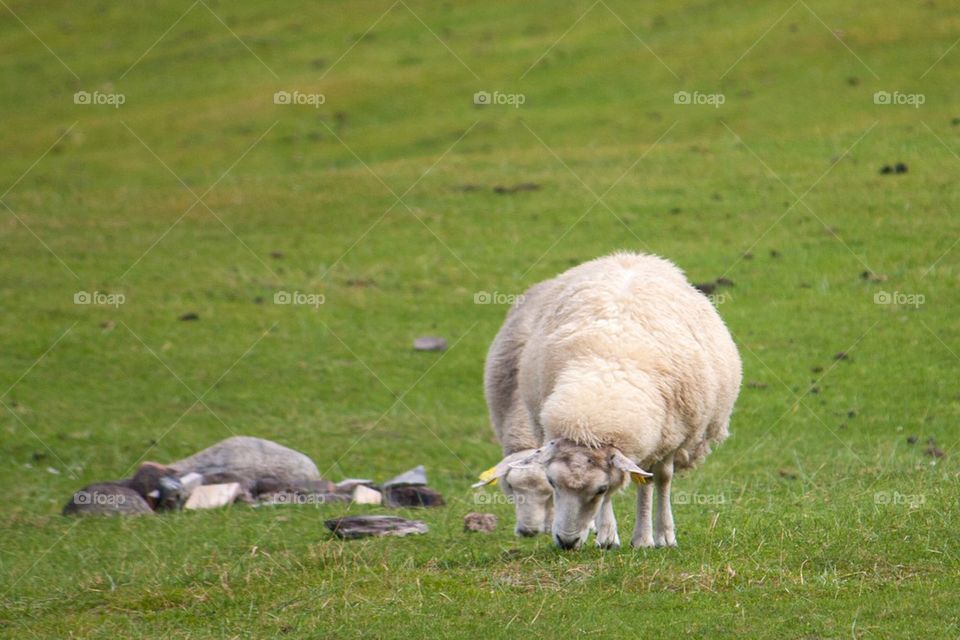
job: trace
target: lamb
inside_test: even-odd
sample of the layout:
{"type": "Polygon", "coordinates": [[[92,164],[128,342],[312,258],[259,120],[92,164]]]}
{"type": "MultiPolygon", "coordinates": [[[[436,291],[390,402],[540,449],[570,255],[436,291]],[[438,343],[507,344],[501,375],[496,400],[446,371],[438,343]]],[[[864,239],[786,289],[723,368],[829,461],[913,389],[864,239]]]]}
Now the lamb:
{"type": "Polygon", "coordinates": [[[613,494],[632,480],[638,482],[636,523],[631,542],[634,547],[676,546],[676,537],[670,503],[670,489],[673,473],[692,468],[709,454],[711,447],[729,435],[729,419],[740,388],[742,368],[737,348],[713,305],[688,282],[680,269],[660,257],[625,252],[593,260],[571,269],[555,278],[529,326],[526,343],[518,356],[516,391],[527,411],[533,435],[542,433],[547,443],[520,459],[504,460],[509,474],[524,469],[543,472],[553,492],[554,515],[551,532],[557,547],[577,549],[586,541],[592,522],[596,522],[598,547],[615,548],[620,545],[612,503],[613,494]],[[652,518],[654,483],[657,494],[656,522],[652,518]]]}
{"type": "Polygon", "coordinates": [[[553,519],[553,492],[542,469],[533,465],[511,468],[513,464],[530,456],[543,442],[543,431],[536,429],[519,394],[517,376],[520,357],[529,338],[532,326],[539,315],[545,301],[551,297],[554,281],[550,280],[533,286],[522,295],[511,308],[504,323],[489,349],[485,365],[484,376],[485,395],[493,429],[502,447],[505,458],[494,467],[481,475],[481,481],[472,486],[477,487],[499,481],[501,489],[515,507],[516,517],[515,534],[522,536],[532,536],[550,531],[553,519]]]}

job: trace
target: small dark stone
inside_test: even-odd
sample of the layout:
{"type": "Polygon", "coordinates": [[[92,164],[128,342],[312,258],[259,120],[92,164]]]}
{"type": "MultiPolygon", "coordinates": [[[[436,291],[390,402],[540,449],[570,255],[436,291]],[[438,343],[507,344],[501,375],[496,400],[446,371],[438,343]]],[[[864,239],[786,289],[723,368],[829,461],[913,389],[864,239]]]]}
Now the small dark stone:
{"type": "Polygon", "coordinates": [[[464,530],[467,532],[476,532],[487,533],[492,532],[497,529],[498,522],[497,515],[490,513],[486,513],[470,512],[464,518],[464,530]]]}
{"type": "Polygon", "coordinates": [[[769,254],[771,258],[780,258],[782,254],[777,250],[775,249],[771,249],[773,250],[770,250],[769,254]]]}
{"type": "Polygon", "coordinates": [[[129,516],[152,515],[153,511],[148,503],[134,490],[121,484],[108,482],[91,484],[74,493],[70,500],[62,511],[62,515],[124,515],[129,516]]]}
{"type": "Polygon", "coordinates": [[[907,437],[907,443],[911,445],[915,445],[918,441],[918,437],[914,435],[907,437]]]}
{"type": "Polygon", "coordinates": [[[844,351],[839,351],[834,356],[834,360],[841,361],[849,361],[850,359],[848,353],[844,351]]]}
{"type": "Polygon", "coordinates": [[[539,184],[530,182],[523,183],[519,183],[511,186],[503,186],[499,185],[494,187],[493,191],[498,194],[511,194],[524,191],[535,191],[541,188],[539,184]]]}
{"type": "Polygon", "coordinates": [[[888,174],[892,174],[894,171],[893,167],[889,165],[885,165],[881,168],[880,173],[885,175],[888,174]]]}
{"type": "Polygon", "coordinates": [[[194,321],[199,320],[199,315],[195,312],[188,312],[188,313],[181,315],[179,318],[180,321],[194,321]]]}
{"type": "Polygon", "coordinates": [[[855,410],[851,409],[852,410],[848,410],[847,414],[848,418],[852,418],[856,417],[857,414],[855,410]]]}
{"type": "Polygon", "coordinates": [[[907,173],[908,169],[907,164],[900,162],[895,164],[894,171],[898,174],[907,173]]]}
{"type": "Polygon", "coordinates": [[[366,516],[349,516],[325,521],[324,525],[338,537],[342,539],[354,539],[372,536],[404,536],[412,534],[423,534],[428,532],[428,526],[420,520],[409,520],[394,516],[368,515],[366,516]]]}
{"type": "Polygon", "coordinates": [[[440,493],[427,487],[426,486],[398,486],[385,489],[384,496],[384,504],[388,507],[394,508],[409,507],[437,507],[445,505],[445,501],[440,493]]]}
{"type": "Polygon", "coordinates": [[[699,290],[704,294],[709,295],[713,293],[716,289],[716,284],[708,282],[709,283],[694,283],[694,287],[699,290]]]}
{"type": "Polygon", "coordinates": [[[280,259],[284,258],[284,253],[280,251],[273,251],[269,254],[271,258],[276,259],[280,259]]]}

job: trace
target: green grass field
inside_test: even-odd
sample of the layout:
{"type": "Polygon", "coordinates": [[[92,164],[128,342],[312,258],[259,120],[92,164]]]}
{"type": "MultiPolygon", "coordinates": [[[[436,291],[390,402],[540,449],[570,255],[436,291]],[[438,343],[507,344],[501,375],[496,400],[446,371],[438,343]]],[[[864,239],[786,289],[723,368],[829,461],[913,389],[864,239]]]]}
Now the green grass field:
{"type": "MultiPolygon", "coordinates": [[[[3,0],[0,5],[0,402],[0,484],[0,634],[10,638],[561,637],[939,638],[960,636],[958,320],[960,97],[960,17],[947,3],[711,2],[412,2],[34,2],[3,0]],[[730,278],[715,299],[742,352],[745,382],[726,444],[674,487],[679,549],[559,552],[547,540],[514,538],[511,506],[468,487],[478,473],[500,459],[482,398],[482,360],[508,306],[474,302],[485,291],[498,302],[571,265],[621,248],[653,252],[674,259],[695,282],[730,278]],[[311,455],[326,477],[387,477],[423,462],[448,507],[409,514],[430,524],[428,536],[348,542],[333,540],[321,521],[363,507],[236,508],[135,519],[68,519],[58,513],[72,492],[88,482],[123,477],[141,460],[173,461],[235,433],[273,439],[311,455]],[[502,526],[490,536],[464,534],[461,518],[474,510],[496,512],[502,526]],[[452,346],[443,354],[412,351],[419,335],[444,335],[452,346]],[[322,306],[273,304],[278,291],[324,297],[322,306]],[[77,292],[99,293],[93,304],[75,304],[77,292]],[[476,92],[489,92],[494,105],[474,105],[476,92]],[[946,456],[924,455],[930,437],[946,456]],[[302,104],[274,104],[278,90],[302,104]],[[525,182],[540,189],[496,193],[525,182]],[[880,173],[899,162],[907,173],[880,173]]],[[[630,540],[633,494],[617,499],[621,538],[630,540]]]]}

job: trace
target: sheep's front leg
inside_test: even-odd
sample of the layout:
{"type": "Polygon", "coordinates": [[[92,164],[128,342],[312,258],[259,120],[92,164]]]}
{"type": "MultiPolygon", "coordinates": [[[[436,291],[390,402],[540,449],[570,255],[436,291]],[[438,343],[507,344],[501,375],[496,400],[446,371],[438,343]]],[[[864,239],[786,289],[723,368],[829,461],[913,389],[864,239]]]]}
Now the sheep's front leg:
{"type": "Polygon", "coordinates": [[[608,495],[603,497],[603,502],[595,520],[596,528],[596,544],[598,548],[607,549],[618,549],[620,546],[620,540],[618,535],[617,526],[611,496],[608,495]]]}
{"type": "Polygon", "coordinates": [[[654,473],[657,490],[657,511],[655,533],[655,546],[660,547],[666,546],[671,547],[677,546],[674,523],[670,501],[670,492],[674,466],[673,461],[673,454],[659,463],[654,469],[654,473]]]}
{"type": "Polygon", "coordinates": [[[652,519],[653,485],[649,482],[637,485],[637,506],[635,527],[631,542],[632,546],[636,548],[648,548],[654,546],[652,519]]]}

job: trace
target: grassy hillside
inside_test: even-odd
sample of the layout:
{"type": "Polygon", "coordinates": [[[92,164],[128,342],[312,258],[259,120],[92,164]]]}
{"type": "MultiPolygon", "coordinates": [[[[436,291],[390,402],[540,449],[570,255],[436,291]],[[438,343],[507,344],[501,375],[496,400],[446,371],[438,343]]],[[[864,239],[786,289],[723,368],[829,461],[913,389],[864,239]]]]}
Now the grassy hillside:
{"type": "MultiPolygon", "coordinates": [[[[0,634],[12,637],[368,637],[566,635],[757,637],[952,637],[960,633],[958,590],[958,299],[960,127],[956,82],[960,17],[944,3],[712,2],[395,2],[6,2],[0,8],[0,335],[0,483],[0,634]],[[475,302],[480,292],[510,296],[577,263],[619,249],[648,250],[675,260],[696,283],[728,277],[716,300],[741,349],[746,376],[728,440],[699,470],[675,482],[679,550],[559,553],[546,539],[514,539],[511,506],[468,489],[476,474],[500,459],[482,398],[482,359],[508,307],[475,302]],[[65,519],[58,509],[84,483],[124,476],[141,459],[172,461],[234,433],[274,439],[310,454],[327,477],[389,476],[422,462],[450,506],[416,515],[432,526],[428,537],[354,542],[332,541],[321,520],[359,507],[236,509],[124,521],[65,519]],[[462,516],[473,510],[496,511],[503,524],[491,537],[463,534],[462,516]],[[441,355],[410,350],[417,335],[444,335],[452,347],[441,355]],[[324,297],[319,306],[273,304],[278,291],[324,297]],[[99,292],[101,304],[74,304],[77,292],[99,292]],[[476,92],[513,104],[474,105],[476,92]],[[947,457],[923,455],[930,437],[947,457]],[[304,104],[275,104],[276,91],[304,104]],[[901,162],[906,173],[880,173],[901,162]]],[[[617,500],[621,538],[630,539],[634,499],[617,500]]]]}

